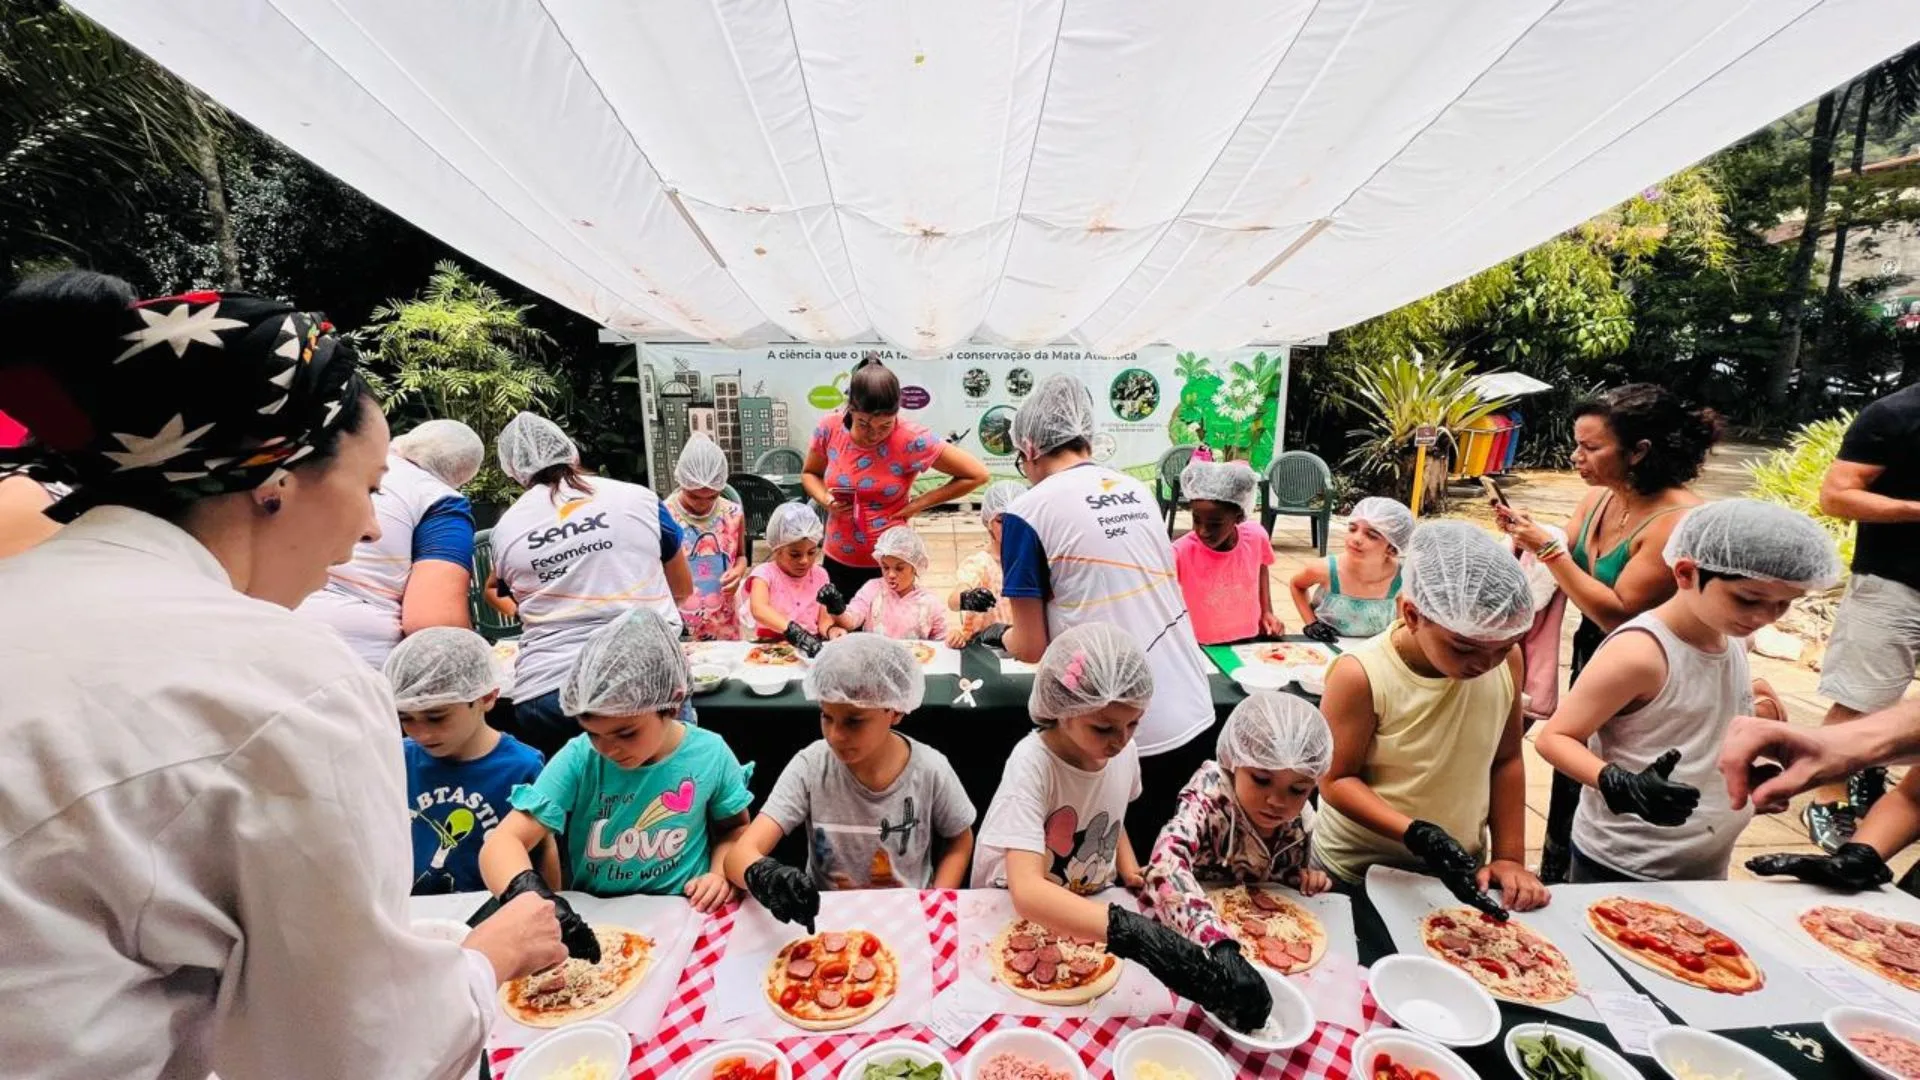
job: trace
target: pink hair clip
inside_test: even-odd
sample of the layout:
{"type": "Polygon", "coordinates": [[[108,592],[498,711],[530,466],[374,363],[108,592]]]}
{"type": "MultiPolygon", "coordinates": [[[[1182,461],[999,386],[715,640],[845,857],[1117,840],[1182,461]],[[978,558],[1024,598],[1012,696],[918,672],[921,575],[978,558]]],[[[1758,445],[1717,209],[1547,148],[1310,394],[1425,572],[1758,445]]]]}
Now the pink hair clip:
{"type": "Polygon", "coordinates": [[[1079,691],[1079,682],[1083,673],[1085,658],[1084,652],[1077,651],[1070,659],[1061,677],[1061,684],[1070,691],[1079,691]]]}

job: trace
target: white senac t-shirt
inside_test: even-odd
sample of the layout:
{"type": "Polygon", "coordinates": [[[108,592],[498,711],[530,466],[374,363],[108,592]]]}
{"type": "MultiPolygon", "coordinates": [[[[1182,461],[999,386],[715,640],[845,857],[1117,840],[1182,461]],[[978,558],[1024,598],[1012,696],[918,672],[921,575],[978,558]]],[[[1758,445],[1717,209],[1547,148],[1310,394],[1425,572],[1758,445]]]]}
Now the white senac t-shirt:
{"type": "Polygon", "coordinates": [[[1117,852],[1127,805],[1141,793],[1139,754],[1134,742],[1097,772],[1083,771],[1063,761],[1046,746],[1039,732],[1031,733],[1015,746],[981,827],[972,874],[972,888],[1006,888],[1006,851],[1015,850],[1045,853],[1049,859],[1049,878],[1079,894],[1089,896],[1113,885],[1117,877],[1117,852]]]}
{"type": "Polygon", "coordinates": [[[528,700],[558,688],[591,632],[633,607],[653,609],[677,629],[682,623],[662,568],[659,498],[646,487],[595,476],[590,495],[563,484],[557,494],[543,484],[527,491],[502,515],[492,533],[493,568],[515,597],[524,629],[515,672],[516,699],[528,700]]]}

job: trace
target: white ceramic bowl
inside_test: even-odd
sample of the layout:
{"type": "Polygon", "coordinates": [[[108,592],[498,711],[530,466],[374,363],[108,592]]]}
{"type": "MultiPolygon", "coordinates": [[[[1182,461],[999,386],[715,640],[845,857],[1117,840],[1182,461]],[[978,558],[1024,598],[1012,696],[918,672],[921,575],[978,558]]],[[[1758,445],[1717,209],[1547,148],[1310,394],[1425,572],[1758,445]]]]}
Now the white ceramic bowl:
{"type": "Polygon", "coordinates": [[[697,695],[711,692],[720,688],[724,684],[730,673],[730,669],[724,665],[709,663],[696,663],[691,666],[689,672],[693,693],[697,695]]]}
{"type": "Polygon", "coordinates": [[[760,666],[748,666],[743,668],[738,677],[752,693],[762,696],[771,696],[779,693],[785,689],[789,680],[789,673],[785,669],[760,666]]]}
{"type": "Polygon", "coordinates": [[[587,1020],[562,1027],[536,1040],[512,1060],[504,1080],[542,1080],[550,1074],[570,1066],[584,1058],[609,1070],[608,1076],[617,1080],[627,1074],[632,1047],[631,1037],[615,1024],[602,1020],[587,1020]]]}
{"type": "Polygon", "coordinates": [[[1593,1038],[1552,1024],[1529,1023],[1517,1025],[1509,1031],[1504,1044],[1507,1058],[1517,1074],[1526,1076],[1515,1041],[1520,1038],[1533,1038],[1551,1034],[1559,1044],[1582,1051],[1587,1064],[1600,1080],[1640,1080],[1643,1074],[1614,1051],[1593,1038]]]}
{"type": "Polygon", "coordinates": [[[1755,1051],[1713,1033],[1683,1026],[1671,1026],[1655,1032],[1649,1037],[1649,1046],[1654,1059],[1670,1077],[1679,1078],[1675,1063],[1684,1062],[1695,1072],[1716,1075],[1741,1075],[1743,1080],[1792,1080],[1790,1074],[1755,1051]]]}
{"type": "Polygon", "coordinates": [[[1184,1070],[1196,1080],[1234,1080],[1235,1074],[1225,1057],[1206,1041],[1187,1031],[1169,1027],[1139,1028],[1124,1037],[1113,1047],[1112,1072],[1116,1080],[1132,1080],[1140,1063],[1151,1061],[1171,1069],[1184,1070]]]}
{"type": "Polygon", "coordinates": [[[1376,1056],[1383,1053],[1410,1070],[1428,1069],[1441,1080],[1479,1080],[1478,1076],[1460,1057],[1441,1045],[1409,1032],[1380,1028],[1362,1034],[1352,1048],[1353,1077],[1371,1077],[1371,1064],[1376,1056]]]}
{"type": "Polygon", "coordinates": [[[1052,1068],[1067,1070],[1074,1080],[1088,1080],[1088,1073],[1077,1052],[1057,1036],[1033,1028],[1019,1027],[995,1031],[980,1039],[964,1061],[960,1075],[963,1080],[978,1080],[980,1072],[985,1063],[1001,1053],[1011,1053],[1039,1062],[1052,1068]]]}
{"type": "Polygon", "coordinates": [[[1370,982],[1375,1000],[1397,1024],[1447,1046],[1470,1047],[1488,1043],[1500,1033],[1500,1014],[1494,999],[1480,984],[1451,965],[1429,957],[1400,954],[1384,958],[1371,967],[1370,982]]]}
{"type": "MultiPolygon", "coordinates": [[[[714,1066],[725,1059],[736,1057],[746,1058],[757,1069],[770,1059],[778,1061],[778,1080],[792,1080],[793,1075],[791,1063],[779,1049],[771,1043],[757,1040],[730,1040],[709,1045],[690,1058],[679,1073],[682,1080],[710,1080],[714,1066]]],[[[523,1080],[515,1075],[507,1080],[523,1080]]],[[[529,1077],[525,1080],[538,1080],[538,1077],[529,1077]]]]}
{"type": "Polygon", "coordinates": [[[1295,673],[1291,670],[1264,664],[1249,663],[1242,665],[1233,672],[1232,678],[1246,693],[1282,691],[1295,681],[1295,673]]]}
{"type": "Polygon", "coordinates": [[[1273,1001],[1273,1007],[1270,1019],[1278,1024],[1282,1034],[1276,1039],[1267,1039],[1233,1029],[1210,1012],[1206,1014],[1218,1029],[1237,1045],[1262,1053],[1286,1052],[1298,1047],[1314,1034],[1317,1024],[1317,1017],[1311,1004],[1304,994],[1285,977],[1263,966],[1256,966],[1256,970],[1268,985],[1273,1001]]]}
{"type": "Polygon", "coordinates": [[[470,931],[470,927],[458,920],[442,918],[420,918],[411,921],[411,928],[416,935],[434,940],[446,941],[458,944],[464,940],[470,931]]]}
{"type": "Polygon", "coordinates": [[[839,1072],[839,1080],[862,1080],[862,1074],[867,1065],[895,1061],[906,1057],[916,1068],[937,1062],[947,1067],[945,1075],[952,1076],[952,1068],[946,1057],[927,1044],[897,1039],[876,1043],[854,1055],[839,1072]]]}
{"type": "Polygon", "coordinates": [[[1901,1080],[1901,1074],[1882,1066],[1857,1048],[1853,1041],[1854,1034],[1869,1030],[1878,1030],[1920,1042],[1920,1025],[1909,1019],[1885,1012],[1854,1006],[1838,1006],[1828,1010],[1823,1017],[1824,1026],[1852,1055],[1864,1071],[1887,1080],[1901,1080]]]}

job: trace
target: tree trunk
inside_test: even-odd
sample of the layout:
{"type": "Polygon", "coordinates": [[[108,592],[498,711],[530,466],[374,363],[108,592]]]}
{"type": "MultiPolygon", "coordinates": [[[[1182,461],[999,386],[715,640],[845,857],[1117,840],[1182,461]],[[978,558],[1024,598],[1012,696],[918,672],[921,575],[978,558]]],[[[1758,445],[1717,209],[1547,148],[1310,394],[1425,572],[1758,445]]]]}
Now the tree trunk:
{"type": "Polygon", "coordinates": [[[216,139],[210,133],[198,140],[193,164],[205,187],[208,210],[214,227],[221,288],[231,291],[240,291],[244,288],[240,265],[240,251],[227,202],[216,139]]]}
{"type": "MultiPolygon", "coordinates": [[[[1859,199],[1870,114],[1882,69],[1878,66],[1864,74],[1857,84],[1859,90],[1849,170],[1850,180],[1836,211],[1833,248],[1831,253],[1826,288],[1820,310],[1821,318],[1814,342],[1806,357],[1806,381],[1813,391],[1802,400],[1803,415],[1815,416],[1826,396],[1826,372],[1833,335],[1831,327],[1843,308],[1842,279],[1850,223],[1859,199]]],[[[1836,115],[1834,125],[1837,131],[1844,118],[1836,115]]]]}
{"type": "Polygon", "coordinates": [[[1803,332],[1807,287],[1810,282],[1819,233],[1825,217],[1827,199],[1833,175],[1833,154],[1836,131],[1836,94],[1829,91],[1819,99],[1809,148],[1808,173],[1808,194],[1804,225],[1788,273],[1782,303],[1781,340],[1769,372],[1766,394],[1769,405],[1777,411],[1785,406],[1792,374],[1798,362],[1803,332]]]}

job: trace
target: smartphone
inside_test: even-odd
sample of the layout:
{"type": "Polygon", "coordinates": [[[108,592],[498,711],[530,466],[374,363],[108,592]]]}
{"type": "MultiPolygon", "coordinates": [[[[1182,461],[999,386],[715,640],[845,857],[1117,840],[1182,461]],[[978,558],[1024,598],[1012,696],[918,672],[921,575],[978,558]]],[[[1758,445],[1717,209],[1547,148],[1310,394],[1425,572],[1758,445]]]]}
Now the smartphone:
{"type": "Polygon", "coordinates": [[[1491,502],[1499,506],[1510,509],[1511,505],[1498,484],[1492,477],[1483,475],[1479,479],[1480,483],[1491,502]]]}

